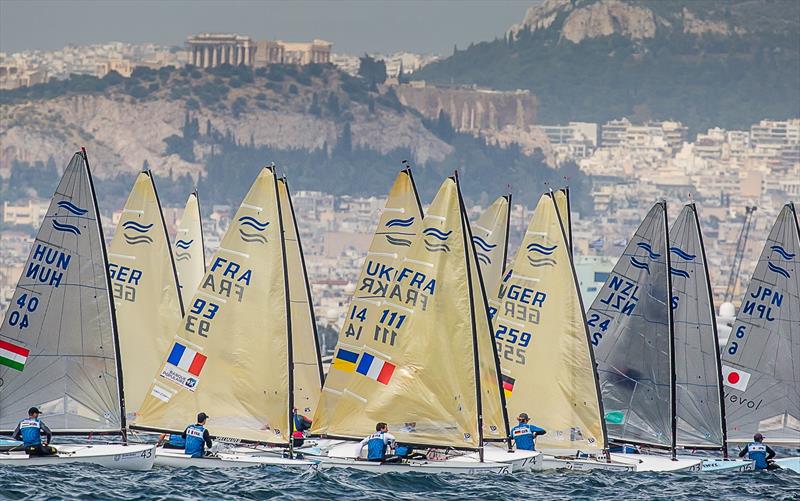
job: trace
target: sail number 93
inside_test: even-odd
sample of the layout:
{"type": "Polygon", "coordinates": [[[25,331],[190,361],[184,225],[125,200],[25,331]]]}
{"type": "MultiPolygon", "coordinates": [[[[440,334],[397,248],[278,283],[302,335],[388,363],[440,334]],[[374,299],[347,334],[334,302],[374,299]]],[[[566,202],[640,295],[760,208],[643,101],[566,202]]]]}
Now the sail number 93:
{"type": "Polygon", "coordinates": [[[198,297],[194,302],[190,312],[186,315],[185,324],[185,331],[195,333],[206,338],[210,329],[210,322],[215,316],[219,309],[219,305],[215,303],[206,301],[198,297]]]}

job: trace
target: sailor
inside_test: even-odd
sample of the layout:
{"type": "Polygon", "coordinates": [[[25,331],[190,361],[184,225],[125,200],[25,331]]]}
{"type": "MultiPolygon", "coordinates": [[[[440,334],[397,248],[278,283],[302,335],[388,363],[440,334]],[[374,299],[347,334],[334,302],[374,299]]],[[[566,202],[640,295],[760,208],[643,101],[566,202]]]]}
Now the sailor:
{"type": "Polygon", "coordinates": [[[166,449],[185,449],[186,440],[182,436],[181,434],[161,434],[158,445],[159,445],[166,449]]]}
{"type": "Polygon", "coordinates": [[[514,440],[516,448],[519,450],[535,450],[535,437],[546,434],[546,430],[533,425],[528,424],[529,420],[528,414],[523,412],[517,418],[519,424],[511,429],[511,436],[514,440]]]}
{"type": "Polygon", "coordinates": [[[365,438],[360,443],[360,447],[367,446],[367,460],[375,462],[398,462],[402,459],[399,456],[387,455],[387,447],[395,445],[395,437],[388,433],[388,425],[384,422],[380,422],[376,424],[376,432],[365,438]]]}
{"type": "Polygon", "coordinates": [[[295,407],[293,414],[293,423],[292,438],[294,447],[300,447],[303,445],[306,431],[310,429],[313,421],[306,416],[298,413],[298,411],[295,407]]]}
{"type": "Polygon", "coordinates": [[[29,417],[20,421],[14,431],[13,438],[22,441],[26,452],[32,456],[46,456],[55,455],[57,452],[55,448],[48,445],[52,438],[52,431],[39,418],[40,413],[39,409],[35,407],[31,407],[28,413],[29,417]],[[41,435],[46,435],[46,440],[43,445],[41,435]]]}
{"type": "Polygon", "coordinates": [[[763,442],[764,436],[760,433],[756,433],[754,436],[754,441],[743,448],[739,453],[739,457],[743,457],[747,454],[749,459],[754,460],[756,469],[777,469],[777,465],[773,465],[771,461],[776,455],[775,451],[765,444],[763,442]]]}
{"type": "Polygon", "coordinates": [[[204,426],[209,416],[205,412],[200,412],[197,416],[197,423],[189,426],[185,429],[181,436],[185,439],[185,454],[189,455],[194,458],[199,458],[205,456],[205,448],[212,448],[212,441],[209,432],[204,426]]]}

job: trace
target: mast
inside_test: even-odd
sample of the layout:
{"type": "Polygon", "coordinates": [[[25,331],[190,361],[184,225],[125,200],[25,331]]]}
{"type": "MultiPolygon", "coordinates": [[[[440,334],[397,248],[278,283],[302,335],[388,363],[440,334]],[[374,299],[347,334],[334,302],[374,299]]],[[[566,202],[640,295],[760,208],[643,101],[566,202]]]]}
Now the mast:
{"type": "Polygon", "coordinates": [[[416,190],[416,185],[413,178],[412,170],[408,162],[408,161],[403,160],[404,169],[401,170],[406,173],[409,177],[418,209],[420,214],[424,214],[423,211],[422,206],[417,189],[416,190]]]}
{"type": "Polygon", "coordinates": [[[670,406],[671,428],[671,452],[672,460],[676,460],[677,421],[676,404],[676,376],[674,327],[672,305],[672,293],[671,262],[669,238],[669,230],[666,201],[662,200],[664,224],[666,274],[667,278],[667,296],[666,300],[669,328],[670,371],[670,406]]]}
{"type": "Polygon", "coordinates": [[[200,221],[200,233],[201,253],[204,270],[205,273],[206,267],[205,246],[204,237],[204,233],[202,225],[202,216],[197,188],[195,188],[192,193],[194,195],[197,205],[198,221],[200,221]]]}
{"type": "Polygon", "coordinates": [[[281,208],[280,199],[275,172],[274,162],[269,168],[273,175],[273,182],[277,204],[278,220],[279,224],[284,282],[285,303],[287,324],[288,378],[288,426],[287,431],[289,446],[289,457],[293,458],[293,441],[292,432],[294,421],[294,363],[292,337],[291,306],[290,295],[288,280],[288,270],[283,219],[281,208]]]}
{"type": "MultiPolygon", "coordinates": [[[[469,254],[472,244],[471,238],[467,240],[468,233],[467,224],[465,224],[465,218],[466,212],[461,194],[457,171],[455,171],[453,177],[456,187],[458,193],[460,216],[462,228],[462,237],[464,241],[465,256],[468,288],[470,303],[470,314],[471,328],[473,340],[473,359],[476,394],[478,424],[479,450],[479,454],[480,462],[484,462],[483,429],[483,423],[482,400],[480,380],[480,366],[478,350],[478,344],[475,314],[475,310],[472,279],[470,279],[471,273],[469,254]]],[[[505,413],[505,404],[503,407],[505,413]]]]}
{"type": "MultiPolygon", "coordinates": [[[[711,323],[713,332],[714,346],[719,348],[719,343],[718,332],[716,322],[716,316],[709,274],[708,269],[703,237],[695,204],[689,204],[694,216],[695,222],[697,228],[701,254],[703,261],[707,289],[708,291],[711,316],[711,323]]],[[[724,398],[724,393],[722,387],[721,365],[719,349],[715,349],[715,357],[716,371],[720,408],[720,422],[723,440],[722,452],[725,459],[728,459],[727,442],[727,433],[726,414],[724,398]]]]}
{"type": "Polygon", "coordinates": [[[566,230],[566,235],[568,238],[569,250],[571,257],[573,254],[573,240],[571,216],[571,203],[570,198],[569,187],[567,186],[562,189],[566,197],[567,215],[566,221],[568,222],[568,227],[566,230]]]}
{"type": "MultiPolygon", "coordinates": [[[[512,195],[510,191],[505,197],[507,201],[508,205],[507,215],[506,222],[506,230],[504,250],[503,255],[502,269],[501,277],[505,275],[508,259],[508,246],[510,230],[510,222],[512,207],[512,195]]],[[[510,437],[509,439],[509,445],[510,443],[510,437]]],[[[471,233],[471,226],[470,231],[471,233]]]]}
{"type": "Polygon", "coordinates": [[[177,286],[178,303],[180,308],[181,317],[185,317],[185,311],[182,294],[180,289],[177,269],[168,232],[167,231],[161,203],[158,194],[151,170],[147,169],[145,172],[150,180],[156,200],[163,229],[167,249],[169,250],[169,257],[174,279],[177,286]]]}
{"type": "Polygon", "coordinates": [[[104,274],[106,282],[106,287],[110,294],[107,294],[111,316],[112,335],[116,365],[117,386],[120,405],[120,433],[124,443],[127,443],[127,426],[123,385],[123,377],[120,347],[116,316],[115,306],[110,291],[112,291],[111,279],[108,271],[108,258],[96,194],[85,147],[81,147],[81,155],[84,161],[94,207],[96,221],[100,238],[100,245],[103,261],[104,274]]]}

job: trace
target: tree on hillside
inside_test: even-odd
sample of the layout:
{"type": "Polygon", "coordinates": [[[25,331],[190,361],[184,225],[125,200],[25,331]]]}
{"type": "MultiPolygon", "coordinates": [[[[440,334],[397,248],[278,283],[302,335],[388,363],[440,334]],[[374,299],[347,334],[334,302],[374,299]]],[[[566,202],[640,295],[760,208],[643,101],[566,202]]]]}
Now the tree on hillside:
{"type": "Polygon", "coordinates": [[[358,75],[367,80],[371,88],[376,86],[385,82],[386,78],[386,63],[382,60],[376,60],[366,54],[360,58],[360,60],[358,75]]]}

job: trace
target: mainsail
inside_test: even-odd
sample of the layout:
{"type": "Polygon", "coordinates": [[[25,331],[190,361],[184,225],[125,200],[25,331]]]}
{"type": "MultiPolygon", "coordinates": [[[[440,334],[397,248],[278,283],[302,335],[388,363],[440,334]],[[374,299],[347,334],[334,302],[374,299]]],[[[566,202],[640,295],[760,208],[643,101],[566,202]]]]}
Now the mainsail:
{"type": "Polygon", "coordinates": [[[378,307],[369,311],[366,321],[367,327],[375,325],[380,345],[355,346],[357,359],[352,361],[353,380],[343,389],[334,409],[320,408],[316,416],[328,412],[326,429],[327,435],[351,438],[361,438],[372,431],[376,422],[385,420],[399,441],[412,444],[475,449],[481,447],[484,430],[481,422],[503,424],[504,415],[486,415],[488,409],[500,409],[503,405],[483,405],[482,373],[479,359],[481,336],[492,346],[485,302],[478,305],[476,298],[484,295],[482,284],[471,271],[477,262],[456,178],[448,178],[443,184],[425,216],[420,234],[412,240],[411,247],[388,285],[388,291],[378,307]]]}
{"type": "Polygon", "coordinates": [[[204,241],[198,195],[195,190],[188,197],[178,228],[173,250],[180,288],[182,297],[186,299],[193,297],[206,271],[204,241]]]}
{"type": "Polygon", "coordinates": [[[330,418],[342,392],[354,378],[359,377],[355,372],[355,363],[363,346],[381,347],[383,333],[366,323],[368,312],[378,309],[381,298],[385,296],[389,285],[422,225],[422,210],[411,170],[407,168],[399,172],[391,188],[368,252],[356,284],[356,288],[339,335],[331,368],[328,373],[313,423],[312,434],[326,434],[330,418]]]}
{"type": "Polygon", "coordinates": [[[734,442],[750,442],[755,432],[762,432],[769,442],[800,446],[800,246],[797,216],[794,204],[790,203],[784,206],[771,230],[740,308],[731,335],[722,356],[722,372],[727,412],[728,440],[734,442]]]}
{"type": "Polygon", "coordinates": [[[173,337],[184,313],[170,244],[153,178],[149,170],[139,174],[124,207],[114,236],[109,248],[109,272],[115,306],[124,375],[127,417],[132,420],[147,394],[153,374],[159,369],[162,355],[167,352],[173,337]]]}
{"type": "Polygon", "coordinates": [[[502,375],[509,415],[513,418],[525,411],[533,423],[548,430],[547,434],[537,438],[537,448],[555,454],[573,454],[578,451],[598,452],[607,446],[603,415],[592,350],[568,243],[555,196],[546,193],[539,201],[518,252],[500,287],[500,304],[494,316],[496,342],[502,368],[502,375]]]}
{"type": "Polygon", "coordinates": [[[292,400],[290,373],[293,355],[290,345],[289,286],[286,279],[286,261],[283,237],[284,233],[277,183],[273,167],[262,170],[242,202],[197,292],[188,305],[186,315],[140,410],[135,427],[148,430],[182,431],[200,410],[211,415],[208,428],[213,435],[249,441],[285,445],[291,436],[292,400]]]}
{"type": "Polygon", "coordinates": [[[481,274],[487,291],[496,292],[502,277],[506,265],[508,249],[508,240],[511,203],[511,194],[498,198],[480,217],[477,221],[471,225],[472,237],[480,267],[481,274]]]}
{"type": "Polygon", "coordinates": [[[609,439],[620,441],[674,448],[673,355],[670,299],[672,295],[668,270],[670,265],[669,246],[666,221],[666,202],[659,202],[653,206],[635,233],[588,312],[587,319],[596,360],[609,439]]]}
{"type": "Polygon", "coordinates": [[[677,434],[676,441],[678,445],[695,448],[722,448],[725,443],[724,413],[721,390],[719,352],[713,301],[701,231],[695,206],[689,203],[682,210],[670,231],[670,243],[672,286],[672,306],[674,326],[676,407],[675,405],[677,434]]]}
{"type": "Polygon", "coordinates": [[[569,188],[565,187],[557,190],[554,193],[554,197],[565,233],[569,250],[571,254],[573,247],[571,212],[569,192],[569,188]]]}
{"type": "Polygon", "coordinates": [[[96,197],[85,151],[75,154],[66,169],[53,197],[18,283],[0,332],[0,431],[10,432],[31,406],[37,406],[47,418],[48,425],[56,433],[82,432],[119,433],[125,428],[125,422],[114,312],[111,297],[106,254],[96,197]]]}
{"type": "Polygon", "coordinates": [[[290,325],[293,366],[289,376],[293,390],[293,405],[301,415],[313,416],[319,399],[323,380],[323,374],[320,356],[316,322],[304,258],[295,216],[286,178],[278,179],[278,192],[283,222],[283,230],[286,252],[286,271],[290,302],[290,325]]]}

